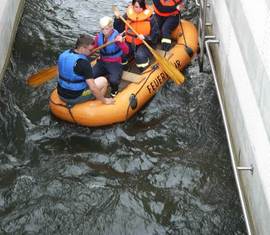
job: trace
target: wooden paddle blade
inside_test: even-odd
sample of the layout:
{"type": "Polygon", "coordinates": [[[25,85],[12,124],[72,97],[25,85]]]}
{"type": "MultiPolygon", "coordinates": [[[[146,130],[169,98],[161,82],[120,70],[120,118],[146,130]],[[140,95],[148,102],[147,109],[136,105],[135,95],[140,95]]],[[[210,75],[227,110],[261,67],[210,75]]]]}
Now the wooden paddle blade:
{"type": "Polygon", "coordinates": [[[114,11],[115,16],[119,18],[121,15],[121,14],[116,5],[113,5],[112,7],[113,13],[114,11]]]}
{"type": "Polygon", "coordinates": [[[183,74],[169,61],[165,58],[163,57],[157,52],[155,50],[151,49],[151,52],[156,60],[159,64],[163,70],[171,79],[175,81],[176,84],[182,84],[185,80],[185,78],[183,74]]]}
{"type": "Polygon", "coordinates": [[[37,73],[32,75],[27,79],[27,83],[28,85],[33,87],[38,86],[44,83],[53,79],[58,75],[58,71],[57,66],[53,66],[45,69],[43,69],[37,73]]]}

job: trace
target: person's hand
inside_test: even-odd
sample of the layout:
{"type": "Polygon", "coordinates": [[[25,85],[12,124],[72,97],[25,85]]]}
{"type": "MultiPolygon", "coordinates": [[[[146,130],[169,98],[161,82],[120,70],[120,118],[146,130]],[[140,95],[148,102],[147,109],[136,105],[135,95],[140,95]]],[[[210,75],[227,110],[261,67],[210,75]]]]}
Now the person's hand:
{"type": "Polygon", "coordinates": [[[108,105],[116,103],[114,102],[116,101],[112,98],[104,98],[104,99],[103,103],[108,105]]]}
{"type": "Polygon", "coordinates": [[[145,40],[145,39],[144,35],[140,34],[139,33],[138,38],[141,40],[145,40]]]}
{"type": "Polygon", "coordinates": [[[116,36],[115,41],[118,42],[123,42],[123,38],[121,34],[120,34],[116,36]]]}

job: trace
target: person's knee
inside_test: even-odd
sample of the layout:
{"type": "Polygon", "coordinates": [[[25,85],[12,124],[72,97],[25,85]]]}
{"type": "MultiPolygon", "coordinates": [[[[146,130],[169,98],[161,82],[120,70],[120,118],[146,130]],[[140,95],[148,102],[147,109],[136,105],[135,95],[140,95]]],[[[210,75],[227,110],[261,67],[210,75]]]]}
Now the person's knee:
{"type": "Polygon", "coordinates": [[[162,30],[162,37],[170,38],[170,35],[171,29],[167,27],[163,27],[162,30]]]}
{"type": "Polygon", "coordinates": [[[147,53],[146,55],[145,51],[141,50],[138,50],[135,54],[135,60],[138,61],[143,61],[147,60],[147,53]]]}
{"type": "Polygon", "coordinates": [[[122,74],[114,74],[114,76],[110,76],[110,79],[109,80],[111,84],[117,84],[118,85],[119,84],[121,80],[122,74]]]}
{"type": "Polygon", "coordinates": [[[171,34],[174,29],[178,26],[179,22],[179,19],[178,21],[175,19],[173,19],[173,20],[165,22],[162,27],[161,32],[162,30],[162,35],[165,37],[170,37],[171,34]]]}
{"type": "Polygon", "coordinates": [[[109,76],[109,82],[114,84],[118,84],[120,83],[123,72],[123,69],[121,64],[117,65],[120,67],[117,67],[113,70],[111,72],[109,76]]]}
{"type": "Polygon", "coordinates": [[[101,89],[108,86],[108,82],[106,78],[107,77],[102,76],[97,78],[96,77],[95,82],[96,86],[100,89],[101,89]]]}

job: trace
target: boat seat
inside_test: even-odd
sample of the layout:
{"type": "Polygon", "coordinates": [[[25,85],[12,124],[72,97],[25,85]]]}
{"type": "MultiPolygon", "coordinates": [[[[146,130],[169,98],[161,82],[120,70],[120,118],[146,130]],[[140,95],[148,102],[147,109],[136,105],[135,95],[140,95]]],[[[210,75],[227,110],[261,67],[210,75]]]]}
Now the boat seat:
{"type": "Polygon", "coordinates": [[[122,79],[129,82],[136,83],[140,83],[145,77],[144,75],[140,74],[138,74],[126,71],[123,71],[122,79]]]}
{"type": "Polygon", "coordinates": [[[163,56],[166,55],[166,58],[169,59],[173,56],[173,53],[169,51],[166,52],[166,51],[160,49],[156,49],[156,50],[159,54],[163,56]]]}

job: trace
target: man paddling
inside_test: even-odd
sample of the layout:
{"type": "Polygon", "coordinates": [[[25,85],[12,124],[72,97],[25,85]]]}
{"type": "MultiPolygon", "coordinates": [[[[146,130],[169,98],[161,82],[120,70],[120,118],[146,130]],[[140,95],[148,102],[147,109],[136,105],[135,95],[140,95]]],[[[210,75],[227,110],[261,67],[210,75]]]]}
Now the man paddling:
{"type": "Polygon", "coordinates": [[[105,77],[101,77],[93,78],[92,68],[87,57],[90,55],[93,48],[94,40],[88,35],[81,35],[77,40],[76,44],[74,49],[67,50],[60,54],[57,65],[58,65],[59,76],[57,90],[58,94],[62,100],[72,105],[77,103],[81,103],[93,99],[97,99],[101,101],[105,104],[114,104],[114,99],[105,97],[108,85],[107,79],[105,77]]]}

